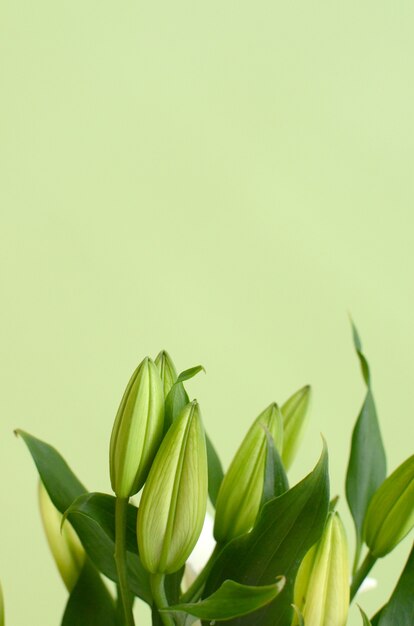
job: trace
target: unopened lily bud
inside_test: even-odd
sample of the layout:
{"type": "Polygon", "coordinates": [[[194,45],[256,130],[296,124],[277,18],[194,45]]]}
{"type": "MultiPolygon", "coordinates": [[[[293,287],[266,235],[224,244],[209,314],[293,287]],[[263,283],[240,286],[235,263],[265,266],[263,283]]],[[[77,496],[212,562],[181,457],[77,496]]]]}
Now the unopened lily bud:
{"type": "Polygon", "coordinates": [[[186,406],[172,424],[164,438],[152,465],[143,492],[139,508],[137,522],[137,533],[140,558],[145,568],[152,573],[172,573],[179,570],[191,553],[201,532],[206,512],[207,500],[208,476],[205,436],[198,403],[194,401],[186,406]]]}
{"type": "MultiPolygon", "coordinates": [[[[294,591],[294,604],[299,610],[306,626],[345,626],[347,621],[349,602],[349,569],[347,540],[343,525],[337,512],[330,512],[321,538],[306,554],[300,566],[296,577],[294,591]]],[[[297,615],[292,621],[293,625],[298,624],[297,615]]]]}
{"type": "Polygon", "coordinates": [[[112,489],[119,498],[127,498],[138,492],[144,484],[150,467],[159,445],[162,437],[164,414],[164,397],[161,379],[157,367],[151,359],[145,358],[134,372],[123,395],[115,420],[110,441],[110,473],[112,489]]]}
{"type": "Polygon", "coordinates": [[[283,416],[284,432],[284,439],[282,456],[282,460],[286,469],[290,467],[296,455],[297,450],[302,439],[307,418],[311,387],[306,385],[290,397],[281,407],[281,411],[283,416]]]}
{"type": "Polygon", "coordinates": [[[373,556],[378,557],[384,556],[393,550],[396,545],[407,535],[414,526],[414,454],[393,472],[380,486],[371,498],[364,522],[363,534],[365,542],[373,556]]]}
{"type": "Polygon", "coordinates": [[[256,520],[262,499],[267,448],[266,428],[273,438],[277,449],[281,453],[283,442],[283,418],[277,405],[273,403],[259,415],[250,428],[235,455],[221,484],[216,503],[216,511],[214,531],[214,537],[218,543],[224,543],[251,530],[256,520]]]}
{"type": "Polygon", "coordinates": [[[166,398],[169,392],[177,379],[177,373],[173,362],[171,358],[167,352],[163,350],[156,356],[155,363],[159,371],[162,383],[163,384],[164,398],[166,398]]]}
{"type": "Polygon", "coordinates": [[[39,504],[43,526],[49,546],[63,581],[68,591],[71,592],[77,582],[83,566],[85,558],[85,553],[82,545],[76,533],[68,520],[65,520],[62,527],[62,515],[55,507],[50,498],[42,482],[39,480],[39,504]]]}

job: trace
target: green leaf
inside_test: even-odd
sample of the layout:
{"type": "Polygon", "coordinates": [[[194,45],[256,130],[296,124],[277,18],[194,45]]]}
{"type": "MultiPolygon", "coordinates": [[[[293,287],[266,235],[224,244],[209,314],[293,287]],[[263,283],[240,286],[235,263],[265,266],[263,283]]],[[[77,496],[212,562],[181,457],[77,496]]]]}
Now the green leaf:
{"type": "MultiPolygon", "coordinates": [[[[75,501],[68,509],[65,514],[75,529],[89,557],[96,567],[111,580],[118,582],[118,576],[114,557],[115,547],[115,497],[103,494],[92,493],[85,494],[75,501]]],[[[132,505],[128,505],[127,518],[127,552],[126,556],[127,564],[128,581],[131,592],[149,604],[153,603],[148,573],[143,567],[138,555],[136,536],[136,523],[137,509],[132,505]]]]}
{"type": "Polygon", "coordinates": [[[178,384],[186,381],[192,378],[196,375],[201,371],[205,371],[204,367],[200,365],[193,367],[183,371],[179,375],[176,380],[175,384],[178,384]]]}
{"type": "Polygon", "coordinates": [[[271,434],[267,428],[265,428],[267,443],[267,451],[265,467],[265,471],[262,501],[262,505],[273,498],[281,495],[289,489],[288,481],[283,463],[274,442],[274,440],[271,434]]]}
{"type": "Polygon", "coordinates": [[[208,596],[218,589],[225,580],[230,579],[245,585],[259,586],[273,583],[276,576],[283,575],[286,579],[286,584],[282,594],[264,608],[257,611],[250,618],[236,618],[231,621],[232,626],[290,626],[292,617],[293,585],[297,570],[301,561],[309,549],[321,536],[328,512],[329,496],[328,461],[325,445],[320,459],[313,471],[298,484],[282,495],[266,503],[260,511],[256,524],[251,532],[230,542],[220,553],[207,580],[204,596],[208,596]]]}
{"type": "Polygon", "coordinates": [[[97,572],[95,568],[86,561],[79,578],[69,597],[61,624],[61,626],[91,626],[94,624],[99,624],[99,626],[115,626],[119,625],[115,604],[100,576],[97,572]]]}
{"type": "Polygon", "coordinates": [[[414,623],[414,544],[404,569],[388,603],[382,608],[377,626],[412,626],[414,623]]]}
{"type": "MultiPolygon", "coordinates": [[[[96,567],[111,580],[117,582],[118,578],[114,558],[114,541],[108,533],[108,510],[102,512],[96,520],[91,511],[97,500],[88,500],[87,490],[77,478],[57,450],[48,444],[22,431],[16,431],[26,443],[36,465],[41,479],[53,503],[63,515],[79,497],[85,495],[85,507],[80,513],[73,510],[70,516],[70,521],[78,535],[87,554],[96,567]],[[84,513],[90,502],[89,516],[84,513]],[[103,523],[103,529],[100,524],[103,523]]],[[[146,602],[151,603],[152,599],[149,584],[148,575],[142,566],[137,554],[127,552],[128,573],[131,591],[146,602]]],[[[131,509],[129,509],[129,526],[131,529],[131,509]]]]}
{"type": "MultiPolygon", "coordinates": [[[[96,522],[109,538],[115,542],[115,508],[116,498],[110,495],[101,493],[86,493],[79,497],[75,501],[64,513],[63,519],[69,518],[75,514],[81,514],[90,519],[96,522]]],[[[128,551],[138,553],[136,534],[137,515],[138,509],[129,503],[127,509],[126,532],[126,547],[128,551]]]]}
{"type": "Polygon", "coordinates": [[[362,352],[361,343],[355,326],[353,326],[354,344],[361,363],[362,372],[367,386],[366,396],[353,431],[350,455],[348,464],[346,480],[346,494],[349,507],[354,521],[356,533],[356,550],[354,562],[354,572],[357,570],[362,544],[362,535],[363,523],[370,499],[376,490],[386,477],[386,459],[374,401],[370,385],[370,377],[368,364],[362,352]]]}
{"type": "Polygon", "coordinates": [[[360,606],[358,604],[358,607],[360,611],[363,622],[363,626],[372,626],[372,624],[368,617],[360,606]]]}
{"type": "Polygon", "coordinates": [[[15,434],[22,437],[28,448],[36,465],[41,479],[55,507],[63,514],[67,508],[71,505],[74,500],[87,491],[83,484],[77,478],[61,455],[50,445],[40,440],[21,430],[16,430],[15,434]]]}
{"type": "Polygon", "coordinates": [[[210,500],[213,506],[215,506],[218,494],[224,475],[220,459],[209,437],[206,432],[206,447],[207,451],[208,473],[208,491],[210,500]]]}
{"type": "Polygon", "coordinates": [[[189,603],[179,604],[172,606],[167,609],[161,609],[161,612],[184,612],[202,619],[207,620],[227,621],[234,618],[252,613],[265,606],[275,599],[285,584],[285,580],[282,576],[279,581],[272,585],[260,586],[248,586],[239,584],[231,580],[226,580],[212,595],[197,603],[189,603]]]}

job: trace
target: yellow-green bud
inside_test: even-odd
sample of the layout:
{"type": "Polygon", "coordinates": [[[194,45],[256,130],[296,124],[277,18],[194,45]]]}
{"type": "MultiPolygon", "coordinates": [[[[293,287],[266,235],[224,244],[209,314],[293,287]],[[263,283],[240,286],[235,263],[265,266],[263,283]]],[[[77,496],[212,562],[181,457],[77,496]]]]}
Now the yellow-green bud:
{"type": "MultiPolygon", "coordinates": [[[[343,525],[337,512],[330,512],[321,538],[306,554],[300,566],[295,580],[294,597],[294,604],[299,610],[306,626],[346,626],[349,604],[349,569],[347,540],[343,525]]],[[[294,616],[292,624],[298,624],[298,617],[294,616]]]]}
{"type": "Polygon", "coordinates": [[[42,482],[39,480],[39,504],[43,526],[49,546],[63,581],[68,591],[71,592],[77,582],[83,566],[85,558],[85,553],[82,545],[76,533],[68,520],[65,520],[61,528],[62,517],[61,513],[56,509],[49,496],[42,482]]]}
{"type": "Polygon", "coordinates": [[[262,499],[267,448],[266,428],[270,433],[275,441],[275,446],[280,453],[282,449],[283,439],[283,418],[277,405],[273,403],[261,413],[251,426],[234,457],[224,477],[217,497],[214,536],[218,543],[224,543],[251,530],[256,520],[262,499]]]}
{"type": "Polygon", "coordinates": [[[414,525],[414,454],[393,472],[380,486],[371,498],[364,522],[363,533],[365,542],[373,555],[378,558],[387,555],[410,531],[414,525]]]}
{"type": "Polygon", "coordinates": [[[164,395],[165,399],[177,379],[177,373],[173,362],[171,358],[167,352],[163,350],[156,356],[155,363],[159,371],[163,387],[164,395]]]}
{"type": "Polygon", "coordinates": [[[166,434],[152,465],[143,492],[138,512],[137,533],[140,558],[145,568],[151,573],[172,573],[179,570],[193,550],[202,529],[206,512],[208,480],[206,444],[198,403],[194,401],[186,406],[172,424],[166,434]]]}
{"type": "Polygon", "coordinates": [[[144,484],[154,457],[162,438],[164,415],[164,397],[161,379],[157,368],[153,361],[147,357],[140,364],[134,372],[126,388],[115,419],[110,442],[110,473],[112,489],[119,498],[127,498],[138,492],[144,484]]]}
{"type": "Polygon", "coordinates": [[[282,456],[282,460],[286,469],[290,467],[296,455],[297,450],[302,439],[306,423],[307,411],[309,403],[311,390],[310,386],[305,386],[294,394],[282,405],[281,410],[283,416],[284,428],[284,439],[282,456]]]}

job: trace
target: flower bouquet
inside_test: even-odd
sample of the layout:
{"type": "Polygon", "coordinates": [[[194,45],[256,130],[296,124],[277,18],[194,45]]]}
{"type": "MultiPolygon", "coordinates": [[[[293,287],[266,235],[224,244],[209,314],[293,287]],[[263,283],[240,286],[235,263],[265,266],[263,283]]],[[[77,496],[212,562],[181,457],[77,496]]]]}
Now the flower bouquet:
{"type": "MultiPolygon", "coordinates": [[[[312,471],[297,484],[289,485],[288,472],[298,450],[307,421],[310,387],[304,386],[280,406],[273,402],[254,420],[225,474],[213,444],[204,429],[198,401],[190,401],[184,385],[203,369],[200,365],[177,374],[170,356],[163,350],[155,360],[146,357],[133,373],[121,401],[110,439],[109,466],[113,495],[88,491],[55,448],[23,431],[16,431],[26,444],[39,473],[39,500],[46,536],[69,595],[60,626],[134,626],[133,603],[144,602],[150,606],[153,626],[189,626],[197,621],[205,625],[226,622],[232,626],[346,626],[349,606],[375,563],[390,553],[414,526],[414,455],[386,476],[386,461],[372,392],[370,371],[355,327],[353,337],[367,391],[353,431],[346,481],[346,496],[355,526],[355,549],[351,564],[345,530],[336,508],[337,498],[330,498],[327,445],[322,441],[320,457],[312,471]],[[214,512],[214,546],[202,570],[197,573],[186,567],[205,523],[208,498],[214,512]],[[130,499],[139,494],[138,506],[130,499]]],[[[371,619],[361,610],[361,624],[376,626],[414,626],[414,553],[413,549],[392,595],[371,619]]]]}

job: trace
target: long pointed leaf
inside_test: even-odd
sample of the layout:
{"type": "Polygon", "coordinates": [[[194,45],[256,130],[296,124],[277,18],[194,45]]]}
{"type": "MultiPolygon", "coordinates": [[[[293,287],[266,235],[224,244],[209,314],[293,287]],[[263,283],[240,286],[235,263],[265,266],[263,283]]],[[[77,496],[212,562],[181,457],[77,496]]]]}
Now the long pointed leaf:
{"type": "Polygon", "coordinates": [[[227,578],[243,584],[257,586],[271,584],[279,574],[286,577],[286,586],[280,595],[266,607],[256,612],[248,618],[236,618],[230,622],[232,626],[269,626],[289,626],[292,618],[293,584],[299,564],[308,550],[321,536],[328,512],[329,496],[328,464],[325,446],[320,460],[312,472],[298,484],[282,495],[266,503],[262,508],[255,526],[251,532],[230,542],[219,555],[207,581],[204,596],[212,594],[227,578]]]}
{"type": "MultiPolygon", "coordinates": [[[[115,547],[115,497],[103,494],[86,494],[74,502],[65,514],[76,531],[88,555],[98,570],[114,582],[118,582],[118,575],[114,557],[115,547]]],[[[148,574],[141,564],[138,554],[135,529],[137,509],[129,504],[127,516],[127,555],[126,553],[128,581],[131,592],[149,604],[153,603],[148,574]]]]}
{"type": "Polygon", "coordinates": [[[174,605],[165,610],[161,610],[161,612],[183,612],[205,620],[227,621],[234,618],[252,613],[265,606],[275,599],[283,588],[285,581],[282,577],[279,581],[272,585],[260,586],[252,586],[242,585],[230,580],[224,581],[220,588],[207,598],[197,603],[187,603],[174,605]]]}
{"type": "Polygon", "coordinates": [[[101,626],[118,626],[117,614],[115,605],[108,591],[101,578],[94,568],[86,561],[84,567],[76,584],[68,600],[61,624],[61,626],[91,626],[94,624],[101,626]]]}
{"type": "Polygon", "coordinates": [[[348,464],[346,480],[346,494],[348,503],[354,522],[356,534],[356,549],[354,563],[354,572],[358,565],[362,542],[362,531],[364,519],[369,502],[373,494],[386,477],[386,459],[374,401],[370,385],[371,380],[368,363],[362,352],[361,342],[355,326],[353,326],[353,333],[355,348],[361,364],[362,373],[367,387],[367,391],[364,402],[353,431],[350,455],[348,464]]]}
{"type": "Polygon", "coordinates": [[[378,623],[378,626],[412,626],[414,623],[414,545],[396,587],[393,592],[390,599],[381,611],[378,623]]]}
{"type": "Polygon", "coordinates": [[[55,448],[44,442],[21,430],[16,430],[15,433],[23,439],[29,450],[35,463],[42,481],[55,507],[63,514],[67,508],[71,505],[74,500],[87,491],[86,487],[80,482],[61,455],[55,448]]]}

